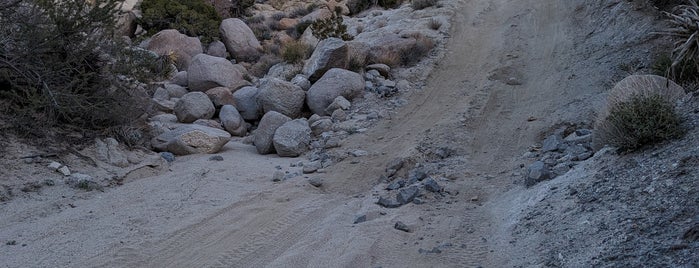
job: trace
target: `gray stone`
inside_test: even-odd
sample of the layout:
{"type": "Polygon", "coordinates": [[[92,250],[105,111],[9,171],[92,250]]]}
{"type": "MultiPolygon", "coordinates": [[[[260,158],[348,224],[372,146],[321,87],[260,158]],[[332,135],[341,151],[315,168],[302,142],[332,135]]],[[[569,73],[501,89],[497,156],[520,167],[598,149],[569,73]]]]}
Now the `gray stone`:
{"type": "Polygon", "coordinates": [[[299,65],[282,62],[274,65],[270,68],[264,76],[264,78],[275,78],[286,81],[291,79],[294,75],[298,74],[301,70],[299,65]]]}
{"type": "Polygon", "coordinates": [[[176,102],[174,109],[175,114],[180,122],[185,123],[190,123],[195,121],[198,119],[208,119],[212,118],[215,112],[215,107],[207,95],[202,92],[191,92],[186,94],[176,102]]]}
{"type": "Polygon", "coordinates": [[[237,18],[230,18],[222,21],[219,30],[224,44],[231,56],[232,57],[239,61],[245,61],[249,62],[257,59],[262,51],[262,47],[251,29],[241,20],[237,18]]]}
{"type": "Polygon", "coordinates": [[[333,127],[333,123],[331,119],[322,119],[315,121],[311,126],[312,133],[317,136],[324,132],[331,131],[333,127]]]}
{"type": "Polygon", "coordinates": [[[176,161],[175,160],[175,155],[169,152],[161,152],[160,155],[163,159],[165,159],[168,163],[176,161]]]}
{"type": "Polygon", "coordinates": [[[210,159],[207,160],[212,161],[222,161],[225,159],[221,156],[219,155],[215,155],[208,158],[210,159]]]}
{"type": "Polygon", "coordinates": [[[208,96],[215,108],[220,108],[224,105],[234,105],[234,102],[231,90],[225,87],[216,87],[206,91],[205,94],[208,96]]]}
{"type": "Polygon", "coordinates": [[[318,44],[311,56],[306,62],[303,69],[303,73],[307,76],[310,81],[315,81],[319,79],[329,70],[333,68],[340,68],[344,69],[347,68],[349,58],[348,51],[348,47],[342,39],[332,37],[323,40],[318,44]]]}
{"type": "Polygon", "coordinates": [[[165,89],[169,96],[169,98],[180,98],[189,92],[186,88],[178,84],[174,84],[168,83],[169,84],[164,84],[163,87],[165,89]]]}
{"type": "Polygon", "coordinates": [[[307,77],[301,74],[297,74],[293,79],[292,77],[291,83],[299,87],[303,90],[305,91],[309,90],[311,86],[311,82],[309,81],[307,77]]]}
{"type": "Polygon", "coordinates": [[[364,213],[364,215],[357,216],[353,222],[353,224],[357,224],[367,221],[367,217],[364,213]]]}
{"type": "Polygon", "coordinates": [[[369,70],[373,70],[375,71],[384,77],[389,77],[391,68],[387,65],[386,64],[376,63],[378,64],[373,64],[366,66],[366,69],[369,70]]]}
{"type": "Polygon", "coordinates": [[[285,173],[279,170],[278,170],[274,172],[272,179],[272,181],[277,182],[284,180],[285,174],[285,173]]]}
{"type": "Polygon", "coordinates": [[[419,195],[419,188],[416,186],[409,186],[411,187],[401,189],[398,194],[396,200],[400,205],[410,203],[413,199],[419,195]]]}
{"type": "Polygon", "coordinates": [[[384,198],[385,197],[380,197],[377,203],[379,205],[383,207],[390,208],[397,208],[404,204],[402,204],[398,202],[394,199],[384,198]]]}
{"type": "Polygon", "coordinates": [[[153,95],[153,99],[156,100],[169,100],[170,98],[170,96],[166,89],[162,87],[158,87],[160,88],[157,88],[153,95]]]}
{"type": "Polygon", "coordinates": [[[226,87],[233,91],[250,84],[244,78],[242,72],[229,61],[225,59],[204,54],[198,54],[192,58],[192,60],[188,69],[188,86],[191,91],[206,91],[212,88],[219,87],[226,87]]]}
{"type": "Polygon", "coordinates": [[[368,152],[363,150],[353,150],[349,152],[350,155],[356,157],[360,157],[368,155],[368,152]]]}
{"type": "Polygon", "coordinates": [[[584,136],[592,134],[592,130],[588,129],[577,129],[575,132],[576,135],[580,136],[584,136]]]}
{"type": "Polygon", "coordinates": [[[220,110],[219,117],[224,129],[234,136],[245,136],[247,133],[247,127],[245,122],[242,117],[234,106],[230,105],[223,105],[220,110]]]}
{"type": "Polygon", "coordinates": [[[407,226],[407,225],[400,221],[397,221],[394,226],[394,230],[395,229],[402,231],[407,232],[409,233],[413,231],[407,226]]]}
{"type": "Polygon", "coordinates": [[[342,96],[337,96],[333,101],[326,109],[326,113],[330,114],[336,110],[339,109],[344,110],[348,110],[351,106],[351,102],[342,96]]]}
{"type": "Polygon", "coordinates": [[[191,124],[194,124],[209,127],[218,129],[223,130],[224,130],[220,122],[217,121],[212,119],[198,119],[191,124]]]}
{"type": "Polygon", "coordinates": [[[396,190],[401,188],[404,187],[405,183],[405,181],[403,180],[397,180],[393,182],[386,187],[387,190],[396,190]]]}
{"type": "Polygon", "coordinates": [[[550,170],[545,163],[540,161],[533,162],[528,168],[528,173],[525,179],[525,186],[530,187],[534,185],[539,182],[553,178],[550,170]]]}
{"type": "Polygon", "coordinates": [[[70,169],[66,166],[62,166],[55,171],[57,171],[63,175],[66,176],[70,176],[71,174],[71,173],[70,169]]]}
{"type": "Polygon", "coordinates": [[[59,168],[63,165],[59,163],[54,161],[51,161],[48,166],[51,170],[55,171],[59,169],[59,168]]]}
{"type": "Polygon", "coordinates": [[[387,176],[389,177],[393,176],[396,172],[402,168],[404,164],[404,159],[400,158],[395,158],[388,163],[386,170],[387,176]]]}
{"type": "Polygon", "coordinates": [[[296,157],[308,151],[311,139],[311,130],[305,119],[296,119],[285,123],[276,130],[273,139],[274,148],[279,156],[286,157],[296,157]]]}
{"type": "Polygon", "coordinates": [[[169,100],[165,100],[153,98],[152,101],[151,99],[154,109],[155,109],[162,112],[169,113],[173,112],[174,108],[175,108],[176,102],[169,100]]]}
{"type": "Polygon", "coordinates": [[[412,184],[418,181],[421,181],[427,177],[427,172],[425,168],[421,166],[413,168],[409,171],[408,176],[408,184],[412,184]]]}
{"type": "Polygon", "coordinates": [[[542,142],[542,151],[545,152],[557,151],[562,142],[560,137],[557,135],[552,135],[548,137],[542,142]]]}
{"type": "Polygon", "coordinates": [[[308,180],[309,184],[313,186],[318,188],[322,186],[323,184],[323,180],[319,178],[312,178],[308,180]]]}
{"type": "Polygon", "coordinates": [[[303,107],[306,94],[301,88],[289,82],[274,78],[265,78],[260,81],[258,100],[264,112],[275,111],[285,115],[291,118],[296,118],[300,117],[303,107]]]}
{"type": "Polygon", "coordinates": [[[173,130],[164,133],[154,138],[151,143],[156,150],[161,151],[167,151],[177,155],[183,155],[201,153],[211,154],[216,153],[230,140],[231,135],[226,131],[214,128],[192,124],[190,125],[183,125],[173,130]]]}
{"type": "Polygon", "coordinates": [[[196,55],[203,53],[203,48],[199,39],[195,37],[189,37],[180,33],[176,30],[169,29],[167,30],[162,30],[151,37],[149,43],[148,41],[147,49],[154,52],[160,56],[167,56],[173,59],[178,69],[183,70],[187,70],[192,58],[196,55]]]}
{"type": "Polygon", "coordinates": [[[429,178],[423,182],[425,190],[429,191],[430,192],[440,192],[444,189],[434,180],[435,179],[429,178]]]}
{"type": "Polygon", "coordinates": [[[128,167],[129,163],[125,154],[119,149],[119,145],[118,141],[112,138],[107,138],[103,140],[99,139],[99,138],[95,140],[96,144],[96,152],[98,160],[120,167],[128,167]]]}
{"type": "Polygon", "coordinates": [[[360,74],[347,70],[334,68],[326,72],[325,75],[314,84],[311,87],[308,91],[306,100],[308,105],[312,112],[322,116],[327,114],[325,110],[338,96],[342,96],[348,100],[353,100],[354,98],[362,96],[364,87],[364,80],[360,74]]]}
{"type": "Polygon", "coordinates": [[[347,114],[344,110],[340,109],[337,109],[333,111],[331,115],[331,118],[333,122],[340,122],[345,121],[348,119],[348,115],[347,114]]]}
{"type": "Polygon", "coordinates": [[[65,179],[65,183],[74,188],[78,188],[86,190],[90,190],[99,189],[101,188],[97,183],[93,177],[85,174],[78,173],[74,173],[65,179]]]}
{"type": "Polygon", "coordinates": [[[228,54],[224,43],[220,41],[217,40],[212,42],[208,45],[206,53],[209,55],[222,58],[226,58],[228,54]]]}
{"type": "Polygon", "coordinates": [[[259,88],[254,87],[250,86],[246,86],[238,90],[233,93],[233,98],[235,105],[234,105],[241,115],[243,119],[250,121],[254,121],[259,120],[262,114],[262,109],[258,101],[259,88]]]}
{"type": "Polygon", "coordinates": [[[270,111],[265,114],[260,121],[257,129],[253,132],[254,138],[254,143],[259,154],[268,154],[276,152],[273,143],[273,138],[277,129],[285,123],[292,120],[289,117],[282,114],[274,111],[270,111]]]}
{"type": "Polygon", "coordinates": [[[321,161],[313,161],[303,165],[302,171],[304,174],[308,174],[316,172],[318,169],[322,168],[321,161]]]}
{"type": "Polygon", "coordinates": [[[171,81],[172,83],[183,87],[188,85],[188,76],[187,71],[185,71],[183,70],[176,73],[171,79],[171,81]]]}

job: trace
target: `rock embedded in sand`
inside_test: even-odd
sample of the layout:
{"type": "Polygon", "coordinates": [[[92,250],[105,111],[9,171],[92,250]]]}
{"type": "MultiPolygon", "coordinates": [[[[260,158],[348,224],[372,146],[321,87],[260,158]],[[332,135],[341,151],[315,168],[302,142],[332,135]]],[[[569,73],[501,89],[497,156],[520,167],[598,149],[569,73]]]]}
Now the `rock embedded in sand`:
{"type": "Polygon", "coordinates": [[[184,155],[200,153],[210,154],[217,153],[230,140],[231,136],[228,132],[219,129],[198,125],[192,124],[190,125],[184,125],[155,137],[151,142],[155,149],[161,151],[168,151],[178,155],[184,155]]]}
{"type": "Polygon", "coordinates": [[[311,130],[306,120],[304,119],[298,119],[289,121],[280,126],[275,132],[273,138],[273,145],[278,155],[284,157],[296,157],[308,151],[311,139],[311,130]]]}

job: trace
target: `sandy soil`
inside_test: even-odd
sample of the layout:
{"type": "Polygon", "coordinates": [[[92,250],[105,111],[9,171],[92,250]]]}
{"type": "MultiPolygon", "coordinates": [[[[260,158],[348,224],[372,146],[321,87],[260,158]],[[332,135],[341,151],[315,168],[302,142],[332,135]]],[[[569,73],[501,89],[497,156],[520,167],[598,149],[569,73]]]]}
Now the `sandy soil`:
{"type": "MultiPolygon", "coordinates": [[[[0,262],[3,267],[422,267],[497,267],[510,263],[521,251],[507,247],[510,225],[521,208],[507,196],[527,193],[519,183],[517,172],[526,161],[521,155],[554,125],[565,122],[588,122],[601,93],[614,78],[617,59],[630,56],[624,48],[639,45],[643,40],[623,35],[629,25],[643,24],[642,20],[595,19],[595,12],[618,13],[624,4],[607,5],[609,1],[506,0],[476,1],[461,0],[452,20],[451,37],[443,58],[430,76],[425,88],[407,95],[408,104],[366,132],[352,135],[343,144],[343,149],[359,149],[367,151],[369,155],[336,164],[323,173],[310,176],[323,178],[324,185],[318,189],[300,177],[278,183],[271,182],[271,176],[276,169],[295,172],[301,168],[290,166],[302,160],[258,155],[252,146],[233,141],[219,154],[224,161],[209,161],[209,156],[196,155],[179,158],[161,175],[130,181],[119,187],[108,188],[103,192],[69,192],[56,188],[48,188],[19,202],[11,201],[0,207],[0,239],[17,241],[21,246],[1,245],[0,262]],[[394,209],[386,209],[375,204],[385,185],[380,180],[388,163],[396,157],[442,165],[435,175],[449,190],[448,194],[427,196],[424,204],[410,204],[394,209]],[[450,148],[453,152],[448,159],[436,159],[431,152],[438,148],[450,148]],[[404,222],[414,230],[409,233],[393,229],[396,221],[404,222]],[[367,222],[353,224],[357,215],[367,215],[367,222]]],[[[633,57],[645,57],[644,52],[637,52],[633,57]]]]}

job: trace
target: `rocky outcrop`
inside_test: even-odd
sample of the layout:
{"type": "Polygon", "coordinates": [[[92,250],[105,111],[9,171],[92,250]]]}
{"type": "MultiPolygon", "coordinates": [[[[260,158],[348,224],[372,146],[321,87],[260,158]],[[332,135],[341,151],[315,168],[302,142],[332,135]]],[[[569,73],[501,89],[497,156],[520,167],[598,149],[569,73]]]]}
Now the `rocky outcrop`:
{"type": "Polygon", "coordinates": [[[274,78],[269,78],[261,80],[258,99],[264,112],[275,111],[283,114],[291,118],[298,118],[301,114],[305,98],[305,92],[299,87],[289,82],[274,78]]]}
{"type": "Polygon", "coordinates": [[[307,93],[307,103],[312,112],[321,115],[329,115],[325,110],[338,96],[343,96],[346,100],[351,100],[362,95],[365,84],[362,76],[354,72],[342,69],[335,68],[330,70],[309,89],[307,93]]]}
{"type": "Polygon", "coordinates": [[[211,154],[219,152],[222,147],[229,141],[231,136],[228,132],[219,129],[193,124],[188,125],[183,125],[173,130],[164,133],[156,137],[151,141],[154,148],[159,151],[167,151],[177,155],[183,155],[201,153],[211,154]]]}
{"type": "Polygon", "coordinates": [[[276,130],[273,139],[273,145],[278,155],[284,157],[296,157],[308,151],[311,138],[311,130],[308,125],[308,122],[304,119],[297,119],[285,123],[276,130]]]}
{"type": "Polygon", "coordinates": [[[307,76],[310,81],[315,81],[322,77],[325,72],[332,68],[347,68],[348,62],[348,48],[344,41],[338,38],[328,38],[321,41],[315,49],[311,56],[307,61],[303,69],[303,73],[307,76]]]}
{"type": "Polygon", "coordinates": [[[235,90],[241,87],[250,84],[243,78],[243,74],[229,61],[225,59],[204,54],[197,54],[192,60],[187,72],[188,76],[188,86],[191,91],[205,91],[215,87],[226,87],[232,90],[235,90]]]}
{"type": "Polygon", "coordinates": [[[257,129],[253,132],[254,138],[254,144],[259,154],[268,154],[276,152],[273,145],[273,139],[275,131],[286,122],[290,121],[292,119],[280,113],[273,111],[265,113],[260,122],[257,129]]]}
{"type": "Polygon", "coordinates": [[[232,57],[239,61],[251,61],[258,58],[262,49],[262,47],[252,31],[242,20],[235,18],[230,18],[222,21],[220,28],[221,37],[228,51],[232,57]]]}
{"type": "Polygon", "coordinates": [[[176,102],[174,109],[175,114],[180,122],[185,123],[190,123],[195,121],[198,119],[208,119],[212,118],[215,112],[215,108],[208,96],[201,92],[191,92],[186,94],[176,102]]]}
{"type": "Polygon", "coordinates": [[[161,56],[170,56],[174,61],[179,70],[187,70],[192,58],[196,55],[203,53],[203,48],[199,39],[195,37],[189,37],[173,29],[161,31],[152,36],[151,39],[148,43],[147,49],[161,56]]]}

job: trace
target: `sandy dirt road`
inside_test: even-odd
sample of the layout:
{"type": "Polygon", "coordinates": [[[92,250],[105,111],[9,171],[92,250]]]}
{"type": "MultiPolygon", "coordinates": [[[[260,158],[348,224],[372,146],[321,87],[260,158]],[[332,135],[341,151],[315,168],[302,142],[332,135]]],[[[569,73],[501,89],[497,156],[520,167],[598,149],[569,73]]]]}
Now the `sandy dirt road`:
{"type": "MultiPolygon", "coordinates": [[[[201,156],[186,157],[175,163],[165,175],[132,182],[109,191],[98,198],[71,201],[77,209],[65,209],[47,216],[8,211],[22,208],[5,208],[9,217],[2,221],[2,233],[23,233],[32,245],[5,253],[6,266],[148,267],[497,267],[516,257],[506,248],[507,236],[504,220],[517,208],[501,208],[500,196],[517,186],[511,173],[521,165],[521,156],[529,146],[538,142],[541,134],[556,123],[578,120],[589,114],[591,99],[602,89],[596,69],[587,67],[599,65],[594,59],[595,48],[580,54],[578,41],[586,36],[590,22],[581,27],[580,17],[595,11],[582,1],[534,0],[460,0],[460,7],[452,21],[451,37],[444,55],[423,89],[407,95],[408,104],[389,120],[381,121],[367,132],[350,136],[342,146],[370,152],[357,163],[340,162],[321,175],[325,181],[323,188],[314,188],[304,180],[273,183],[268,179],[276,166],[286,167],[299,160],[256,155],[252,147],[232,141],[221,154],[225,162],[211,162],[201,156]],[[411,204],[395,209],[386,209],[374,204],[381,190],[377,184],[387,164],[395,158],[425,158],[424,148],[452,148],[450,186],[460,194],[418,205],[411,204]],[[411,233],[394,230],[393,225],[398,219],[414,229],[411,233]],[[367,222],[353,224],[356,215],[367,215],[367,222]],[[49,252],[40,259],[32,259],[32,252],[49,252]],[[425,252],[434,248],[440,249],[440,253],[425,252]],[[23,220],[23,226],[9,226],[23,220]]],[[[29,204],[25,208],[42,210],[29,204]]]]}

